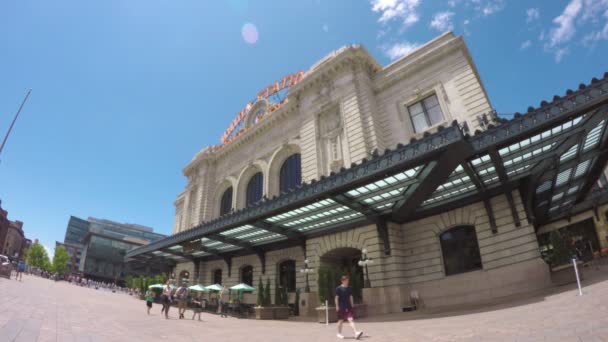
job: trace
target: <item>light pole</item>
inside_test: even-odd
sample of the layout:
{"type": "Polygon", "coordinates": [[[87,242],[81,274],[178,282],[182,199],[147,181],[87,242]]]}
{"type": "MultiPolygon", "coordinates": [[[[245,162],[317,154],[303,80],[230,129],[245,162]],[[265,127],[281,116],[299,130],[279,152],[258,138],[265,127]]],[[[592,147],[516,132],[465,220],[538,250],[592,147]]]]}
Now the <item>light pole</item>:
{"type": "Polygon", "coordinates": [[[358,261],[358,265],[365,268],[365,278],[364,287],[367,288],[371,288],[371,283],[369,278],[368,267],[369,264],[373,264],[373,260],[372,259],[367,257],[367,250],[363,248],[362,253],[361,259],[362,260],[358,261]]]}
{"type": "Polygon", "coordinates": [[[309,261],[310,260],[306,259],[304,261],[304,268],[299,270],[301,271],[300,272],[305,274],[306,285],[305,286],[305,293],[310,293],[309,278],[309,273],[313,273],[313,269],[308,267],[309,261]]]}
{"type": "Polygon", "coordinates": [[[0,146],[0,155],[2,151],[10,134],[15,123],[19,116],[19,115],[31,92],[31,89],[29,89],[17,112],[16,113],[2,142],[0,146]]]}

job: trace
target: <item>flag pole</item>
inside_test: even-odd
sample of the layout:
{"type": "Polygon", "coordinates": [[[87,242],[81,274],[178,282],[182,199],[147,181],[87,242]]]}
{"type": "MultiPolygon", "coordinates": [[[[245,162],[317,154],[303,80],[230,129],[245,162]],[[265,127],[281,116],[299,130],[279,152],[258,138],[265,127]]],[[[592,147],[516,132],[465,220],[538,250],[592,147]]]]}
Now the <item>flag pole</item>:
{"type": "Polygon", "coordinates": [[[1,154],[4,147],[8,138],[17,119],[32,90],[33,89],[29,89],[18,110],[16,113],[14,118],[5,136],[1,145],[0,146],[0,154],[1,154]]]}

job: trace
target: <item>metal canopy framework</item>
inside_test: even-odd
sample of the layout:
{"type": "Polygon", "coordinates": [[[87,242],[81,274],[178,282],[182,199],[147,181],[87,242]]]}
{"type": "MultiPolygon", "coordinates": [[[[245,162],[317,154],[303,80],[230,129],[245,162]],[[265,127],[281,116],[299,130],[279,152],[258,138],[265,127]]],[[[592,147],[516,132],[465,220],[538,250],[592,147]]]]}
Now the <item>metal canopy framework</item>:
{"type": "Polygon", "coordinates": [[[384,254],[390,254],[390,243],[387,231],[387,222],[404,223],[483,200],[493,231],[497,229],[489,199],[503,193],[507,198],[514,221],[519,226],[520,219],[511,191],[520,190],[528,219],[536,226],[571,215],[608,201],[605,191],[593,187],[608,161],[608,72],[602,80],[594,79],[589,86],[581,85],[577,91],[570,91],[562,98],[556,96],[551,103],[542,102],[540,108],[530,109],[526,115],[515,114],[515,118],[472,137],[463,135],[456,123],[420,140],[386,151],[381,155],[375,150],[370,158],[337,173],[303,185],[293,191],[199,225],[169,237],[129,251],[126,256],[127,261],[149,257],[161,257],[171,262],[217,258],[226,259],[230,273],[231,257],[246,254],[257,254],[265,266],[265,251],[292,246],[302,246],[308,238],[368,224],[375,224],[384,246],[384,254]]]}

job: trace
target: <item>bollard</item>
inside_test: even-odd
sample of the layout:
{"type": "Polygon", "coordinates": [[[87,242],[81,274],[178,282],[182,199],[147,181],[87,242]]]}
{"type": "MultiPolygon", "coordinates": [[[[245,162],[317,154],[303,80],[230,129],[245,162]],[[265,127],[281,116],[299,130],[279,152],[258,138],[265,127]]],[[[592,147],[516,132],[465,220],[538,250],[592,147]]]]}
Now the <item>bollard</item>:
{"type": "Polygon", "coordinates": [[[577,282],[579,292],[579,296],[583,296],[580,280],[577,265],[576,258],[572,258],[573,266],[574,266],[575,274],[577,282]]]}

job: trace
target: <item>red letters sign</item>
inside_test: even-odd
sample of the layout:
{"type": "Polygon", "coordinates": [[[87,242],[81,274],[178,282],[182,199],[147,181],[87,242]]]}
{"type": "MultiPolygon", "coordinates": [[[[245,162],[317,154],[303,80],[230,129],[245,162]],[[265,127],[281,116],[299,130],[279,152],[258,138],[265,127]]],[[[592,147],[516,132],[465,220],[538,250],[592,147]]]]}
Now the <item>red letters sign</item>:
{"type": "MultiPolygon", "coordinates": [[[[257,95],[256,101],[259,100],[266,99],[286,89],[289,89],[300,81],[304,74],[301,70],[300,72],[286,76],[272,84],[261,90],[257,95]]],[[[243,125],[245,117],[249,112],[253,105],[253,102],[249,102],[238,114],[221,137],[221,143],[226,144],[246,131],[246,127],[243,125]]],[[[275,111],[283,104],[287,102],[287,96],[281,102],[270,105],[267,109],[265,115],[269,114],[275,111]]]]}

